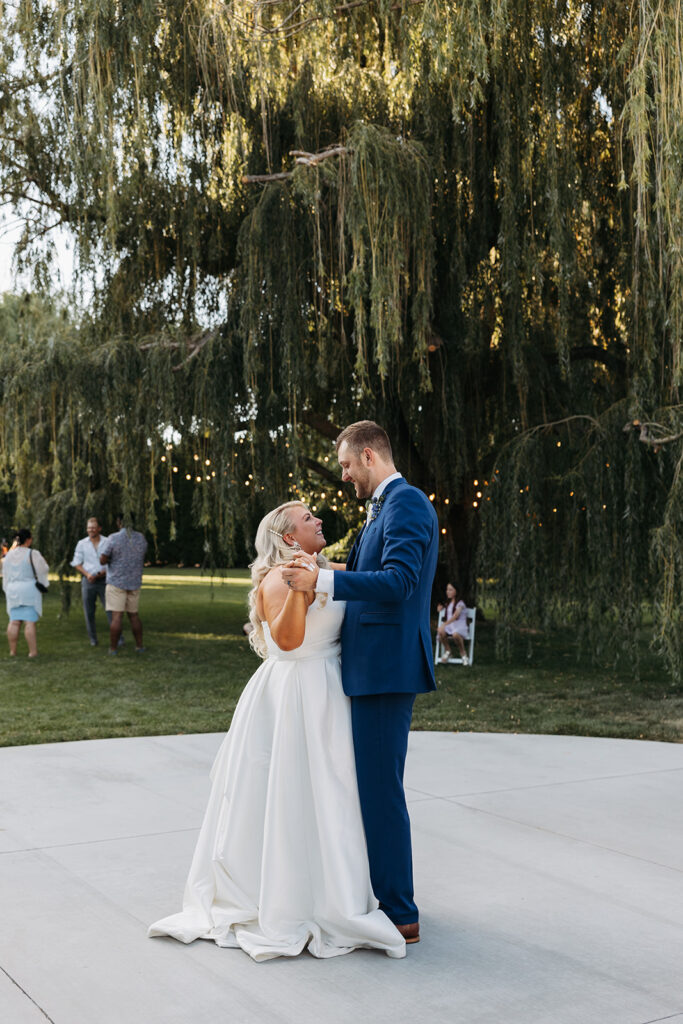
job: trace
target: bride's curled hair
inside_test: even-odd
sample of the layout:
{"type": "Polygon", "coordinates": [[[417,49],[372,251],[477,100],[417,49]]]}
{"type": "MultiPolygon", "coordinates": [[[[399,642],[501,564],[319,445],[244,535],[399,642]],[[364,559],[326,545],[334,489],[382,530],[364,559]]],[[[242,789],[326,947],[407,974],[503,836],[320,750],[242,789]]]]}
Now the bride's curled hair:
{"type": "MultiPolygon", "coordinates": [[[[302,501],[290,501],[279,506],[267,514],[261,521],[257,530],[255,541],[256,559],[250,564],[252,587],[249,596],[249,618],[253,628],[249,635],[250,645],[261,658],[267,658],[267,648],[263,628],[263,623],[256,611],[257,594],[261,583],[271,569],[285,564],[293,559],[300,550],[284,542],[283,535],[293,530],[295,524],[291,516],[291,510],[295,508],[308,508],[302,501]]],[[[322,554],[317,554],[315,558],[318,566],[323,569],[330,563],[322,554]]]]}

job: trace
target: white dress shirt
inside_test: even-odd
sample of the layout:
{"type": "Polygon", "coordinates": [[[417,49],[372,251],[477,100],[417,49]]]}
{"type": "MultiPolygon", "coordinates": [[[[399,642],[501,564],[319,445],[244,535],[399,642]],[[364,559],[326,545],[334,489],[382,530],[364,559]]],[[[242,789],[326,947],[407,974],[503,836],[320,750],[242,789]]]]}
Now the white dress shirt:
{"type": "MultiPolygon", "coordinates": [[[[328,569],[320,569],[315,588],[316,592],[326,593],[332,599],[334,599],[334,570],[328,569]]],[[[395,472],[387,477],[378,484],[373,493],[371,501],[379,498],[384,491],[388,484],[402,477],[401,472],[395,472]]],[[[369,523],[371,512],[371,505],[369,505],[366,521],[366,528],[369,523]]]]}
{"type": "Polygon", "coordinates": [[[73,558],[70,564],[74,567],[82,565],[88,575],[98,575],[105,568],[101,565],[99,554],[103,542],[108,539],[105,535],[100,534],[98,547],[96,547],[88,535],[77,542],[73,558]]]}

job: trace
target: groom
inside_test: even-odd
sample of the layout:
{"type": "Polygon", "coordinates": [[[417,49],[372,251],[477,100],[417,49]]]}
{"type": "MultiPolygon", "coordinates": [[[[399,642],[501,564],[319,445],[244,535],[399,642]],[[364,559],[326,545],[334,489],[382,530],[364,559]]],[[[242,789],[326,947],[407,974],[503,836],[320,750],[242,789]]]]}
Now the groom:
{"type": "Polygon", "coordinates": [[[284,569],[283,577],[294,589],[319,591],[348,602],[342,632],[342,680],[345,693],[350,696],[357,777],[369,859],[372,887],[381,907],[409,943],[419,942],[418,908],[414,902],[410,826],[403,785],[404,766],[415,694],[435,690],[429,619],[430,598],[438,551],[437,516],[423,492],[409,485],[395,469],[388,435],[373,421],[360,421],[345,428],[335,442],[343,481],[353,483],[358,499],[372,498],[366,524],[352,547],[345,570],[284,569]]]}

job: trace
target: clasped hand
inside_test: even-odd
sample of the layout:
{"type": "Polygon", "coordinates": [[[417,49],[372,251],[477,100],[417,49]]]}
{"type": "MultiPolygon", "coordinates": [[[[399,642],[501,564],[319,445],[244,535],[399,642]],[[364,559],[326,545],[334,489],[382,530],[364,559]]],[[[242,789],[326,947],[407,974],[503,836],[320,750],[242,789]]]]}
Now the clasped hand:
{"type": "Polygon", "coordinates": [[[318,576],[318,566],[313,555],[300,554],[281,568],[282,579],[288,587],[296,591],[314,591],[318,576]]]}

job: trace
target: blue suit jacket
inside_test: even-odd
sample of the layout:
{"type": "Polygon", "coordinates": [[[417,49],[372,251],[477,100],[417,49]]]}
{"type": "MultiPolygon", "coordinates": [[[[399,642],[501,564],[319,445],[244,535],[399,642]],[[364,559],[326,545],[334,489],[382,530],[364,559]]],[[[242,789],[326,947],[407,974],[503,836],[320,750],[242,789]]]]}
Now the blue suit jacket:
{"type": "Polygon", "coordinates": [[[363,529],[352,548],[345,571],[334,571],[334,598],[348,602],[342,632],[342,680],[345,693],[350,696],[386,693],[420,693],[435,689],[429,617],[431,592],[438,554],[438,524],[434,509],[424,493],[401,478],[386,486],[384,502],[375,520],[363,529]]]}

